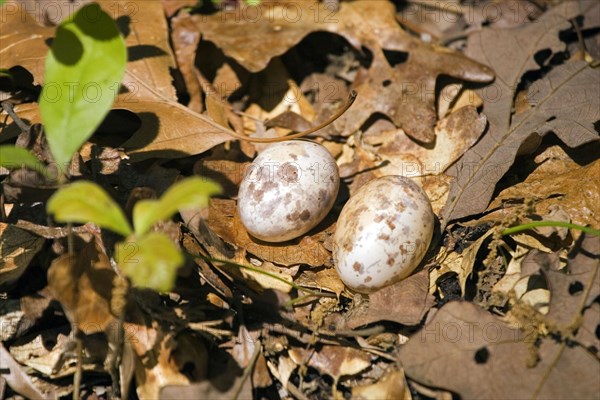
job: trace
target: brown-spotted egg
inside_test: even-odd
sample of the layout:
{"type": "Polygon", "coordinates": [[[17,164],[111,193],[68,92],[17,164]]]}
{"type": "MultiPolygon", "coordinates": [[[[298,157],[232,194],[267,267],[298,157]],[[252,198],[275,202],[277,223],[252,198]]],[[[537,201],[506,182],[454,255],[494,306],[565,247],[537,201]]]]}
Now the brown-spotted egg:
{"type": "Polygon", "coordinates": [[[415,183],[409,179],[401,176],[386,176],[371,181],[360,188],[344,206],[339,217],[333,239],[334,245],[333,254],[337,271],[342,281],[350,288],[360,292],[370,292],[403,279],[412,273],[425,255],[433,235],[434,217],[430,202],[425,192],[415,183]]]}
{"type": "Polygon", "coordinates": [[[283,242],[303,235],[321,222],[333,206],[339,189],[339,173],[335,160],[324,147],[316,143],[304,140],[293,140],[273,144],[264,149],[250,166],[240,186],[238,197],[238,210],[242,222],[250,234],[259,239],[270,242],[283,242]]]}

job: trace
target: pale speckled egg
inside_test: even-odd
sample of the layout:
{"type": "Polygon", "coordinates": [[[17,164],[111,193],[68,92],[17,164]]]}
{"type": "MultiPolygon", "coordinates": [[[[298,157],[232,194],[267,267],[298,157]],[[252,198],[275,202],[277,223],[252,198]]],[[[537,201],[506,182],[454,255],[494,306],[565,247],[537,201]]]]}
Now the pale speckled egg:
{"type": "Polygon", "coordinates": [[[316,143],[304,140],[293,140],[273,144],[264,149],[250,166],[240,186],[238,197],[238,209],[241,221],[251,235],[264,241],[273,242],[283,242],[303,235],[321,222],[331,209],[336,199],[339,188],[339,172],[335,160],[324,147],[316,143]]]}
{"type": "Polygon", "coordinates": [[[350,288],[356,291],[368,293],[398,281],[410,275],[422,260],[431,242],[434,226],[434,215],[428,196],[416,183],[402,176],[386,176],[371,181],[360,188],[344,206],[339,217],[333,239],[333,253],[336,269],[342,281],[350,288]]]}

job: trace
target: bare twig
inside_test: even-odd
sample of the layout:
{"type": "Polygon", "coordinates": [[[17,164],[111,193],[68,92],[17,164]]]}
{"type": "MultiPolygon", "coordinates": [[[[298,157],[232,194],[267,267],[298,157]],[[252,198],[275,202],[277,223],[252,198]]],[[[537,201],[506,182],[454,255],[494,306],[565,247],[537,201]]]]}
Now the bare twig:
{"type": "Polygon", "coordinates": [[[2,108],[12,119],[17,125],[21,130],[23,132],[28,132],[30,128],[31,127],[27,124],[15,113],[13,105],[10,101],[3,101],[2,103],[1,101],[2,108]]]}

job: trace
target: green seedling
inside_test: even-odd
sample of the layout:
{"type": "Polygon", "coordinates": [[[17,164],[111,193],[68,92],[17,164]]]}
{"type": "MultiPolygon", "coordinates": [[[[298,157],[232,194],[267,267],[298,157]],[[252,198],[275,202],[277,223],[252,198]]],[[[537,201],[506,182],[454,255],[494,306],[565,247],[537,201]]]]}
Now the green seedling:
{"type": "Polygon", "coordinates": [[[209,197],[221,192],[221,188],[216,183],[200,177],[191,177],[178,182],[168,189],[160,199],[139,201],[133,208],[134,228],[130,225],[121,209],[111,197],[97,184],[87,181],[78,181],[63,187],[50,198],[47,204],[47,211],[53,215],[56,221],[66,223],[84,223],[91,222],[126,237],[124,241],[117,243],[115,247],[115,255],[116,261],[122,271],[136,286],[149,288],[162,292],[170,291],[175,283],[176,271],[184,263],[184,256],[165,234],[149,231],[155,223],[169,219],[179,210],[200,208],[208,206],[209,197]]]}
{"type": "MultiPolygon", "coordinates": [[[[51,153],[59,169],[68,166],[73,156],[97,128],[108,113],[117,95],[124,74],[127,61],[126,46],[114,20],[94,2],[83,7],[59,25],[50,50],[46,58],[44,84],[39,101],[41,118],[51,153]]],[[[35,169],[47,175],[42,165],[33,163],[31,157],[20,151],[10,151],[7,146],[3,146],[0,161],[0,165],[13,169],[23,166],[35,169]],[[22,157],[14,160],[15,155],[22,157]]],[[[59,180],[64,180],[64,172],[59,175],[59,180]]]]}

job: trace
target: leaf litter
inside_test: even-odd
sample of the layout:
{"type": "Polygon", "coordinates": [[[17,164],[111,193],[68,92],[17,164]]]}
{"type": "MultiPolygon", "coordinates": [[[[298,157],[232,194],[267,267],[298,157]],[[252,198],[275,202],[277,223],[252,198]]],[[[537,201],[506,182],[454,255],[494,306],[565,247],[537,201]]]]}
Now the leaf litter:
{"type": "MultiPolygon", "coordinates": [[[[116,236],[91,224],[69,228],[55,225],[37,206],[54,190],[28,170],[2,171],[2,266],[0,270],[0,325],[12,327],[2,331],[2,361],[15,375],[0,371],[0,389],[30,397],[71,394],[78,363],[85,371],[79,391],[89,399],[99,387],[114,397],[163,398],[447,398],[449,391],[467,398],[594,398],[598,394],[599,237],[571,227],[536,227],[503,237],[506,227],[549,220],[599,229],[600,212],[597,192],[600,79],[598,71],[598,3],[586,0],[554,3],[542,1],[408,3],[399,5],[386,1],[284,1],[253,3],[235,0],[215,4],[168,0],[153,2],[103,0],[98,3],[114,17],[127,42],[129,62],[111,114],[73,160],[71,176],[94,180],[123,206],[129,219],[136,200],[158,198],[180,177],[192,174],[214,178],[224,190],[205,210],[180,212],[180,218],[153,226],[185,250],[188,261],[179,269],[175,288],[166,294],[138,288],[131,290],[122,320],[114,294],[123,289],[112,251],[116,236]],[[440,225],[424,263],[409,278],[365,296],[346,289],[333,268],[332,237],[342,205],[362,184],[384,175],[407,175],[427,191],[440,225]],[[359,93],[355,103],[334,122],[309,135],[335,155],[344,182],[333,209],[322,223],[301,238],[275,245],[259,241],[247,233],[237,214],[237,190],[253,157],[265,147],[250,138],[275,138],[316,127],[342,109],[352,89],[359,93]]],[[[9,78],[0,80],[3,105],[0,141],[31,149],[45,162],[49,161],[47,145],[35,129],[40,122],[36,99],[43,81],[45,56],[60,18],[42,7],[28,8],[28,2],[12,0],[3,5],[0,53],[9,78]],[[23,68],[30,76],[18,79],[15,68],[23,68]],[[15,117],[34,127],[24,132],[15,117]]]]}

